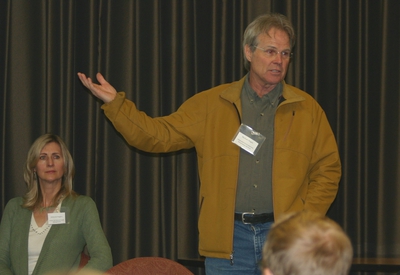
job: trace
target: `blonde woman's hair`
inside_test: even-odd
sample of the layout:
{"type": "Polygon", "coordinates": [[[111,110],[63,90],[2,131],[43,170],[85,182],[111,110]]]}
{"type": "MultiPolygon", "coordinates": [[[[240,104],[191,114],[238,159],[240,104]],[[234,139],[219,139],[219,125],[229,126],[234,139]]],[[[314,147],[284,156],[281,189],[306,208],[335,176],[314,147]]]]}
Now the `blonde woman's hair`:
{"type": "Polygon", "coordinates": [[[45,134],[36,139],[28,151],[27,159],[24,168],[24,179],[27,185],[27,192],[24,197],[24,202],[22,206],[28,209],[33,210],[41,205],[43,198],[40,190],[40,186],[36,172],[34,172],[39,159],[40,154],[43,148],[48,144],[54,142],[60,146],[64,162],[64,173],[60,190],[54,200],[52,206],[56,206],[60,198],[63,196],[64,198],[71,195],[76,196],[77,194],[72,190],[75,171],[73,160],[65,143],[59,136],[52,134],[45,134]]]}
{"type": "MultiPolygon", "coordinates": [[[[261,33],[269,33],[270,29],[274,28],[285,31],[288,35],[290,43],[290,47],[293,48],[295,41],[295,33],[292,24],[287,17],[281,14],[277,13],[272,13],[259,16],[252,22],[248,25],[244,33],[243,42],[242,44],[243,50],[245,52],[245,46],[248,45],[252,51],[255,51],[255,46],[259,44],[258,37],[261,33]]],[[[250,63],[247,59],[245,53],[244,53],[244,66],[248,71],[250,68],[250,63]]]]}
{"type": "Polygon", "coordinates": [[[327,217],[315,212],[304,211],[302,212],[288,214],[274,224],[268,234],[266,243],[263,248],[263,258],[261,264],[263,269],[268,268],[273,275],[318,275],[322,274],[327,275],[343,275],[348,274],[352,263],[353,251],[351,243],[349,238],[338,224],[327,217]]]}

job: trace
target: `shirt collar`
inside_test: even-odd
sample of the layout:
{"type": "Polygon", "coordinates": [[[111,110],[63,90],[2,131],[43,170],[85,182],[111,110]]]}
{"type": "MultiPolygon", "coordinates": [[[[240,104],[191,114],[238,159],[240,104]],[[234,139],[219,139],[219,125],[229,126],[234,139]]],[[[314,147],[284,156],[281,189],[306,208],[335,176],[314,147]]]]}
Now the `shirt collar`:
{"type": "Polygon", "coordinates": [[[274,105],[276,102],[277,103],[282,94],[283,87],[282,82],[278,83],[274,89],[267,94],[263,96],[263,99],[259,97],[255,91],[254,91],[250,85],[249,80],[249,75],[247,75],[243,87],[246,97],[250,100],[255,100],[253,101],[267,99],[270,103],[274,105]]]}

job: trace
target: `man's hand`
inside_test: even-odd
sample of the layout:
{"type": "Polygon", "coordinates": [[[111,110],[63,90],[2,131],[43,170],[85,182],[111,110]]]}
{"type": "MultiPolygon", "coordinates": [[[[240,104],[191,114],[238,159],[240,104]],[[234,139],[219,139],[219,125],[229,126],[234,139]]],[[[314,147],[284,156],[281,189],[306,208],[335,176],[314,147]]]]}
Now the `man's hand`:
{"type": "Polygon", "coordinates": [[[91,78],[85,76],[87,75],[84,74],[79,72],[77,75],[85,87],[87,87],[92,93],[95,96],[101,100],[105,103],[111,102],[115,97],[116,97],[117,93],[116,89],[108,83],[100,73],[97,73],[96,76],[97,79],[100,84],[96,84],[92,82],[91,78]]]}

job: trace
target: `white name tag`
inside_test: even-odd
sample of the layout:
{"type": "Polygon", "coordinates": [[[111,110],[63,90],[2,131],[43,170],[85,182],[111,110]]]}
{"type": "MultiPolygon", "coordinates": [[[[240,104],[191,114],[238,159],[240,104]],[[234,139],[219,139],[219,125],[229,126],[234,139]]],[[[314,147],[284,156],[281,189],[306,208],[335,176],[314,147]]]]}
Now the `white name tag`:
{"type": "Polygon", "coordinates": [[[258,132],[254,131],[251,127],[247,126],[248,125],[241,124],[237,132],[232,140],[232,142],[239,146],[240,147],[244,150],[254,155],[256,155],[261,146],[265,140],[267,138],[258,132]]]}
{"type": "Polygon", "coordinates": [[[65,212],[61,212],[63,213],[48,213],[48,224],[64,224],[66,223],[65,212]]]}
{"type": "Polygon", "coordinates": [[[250,153],[254,153],[255,150],[259,144],[255,141],[250,138],[244,134],[239,132],[233,142],[243,149],[249,152],[250,153]]]}

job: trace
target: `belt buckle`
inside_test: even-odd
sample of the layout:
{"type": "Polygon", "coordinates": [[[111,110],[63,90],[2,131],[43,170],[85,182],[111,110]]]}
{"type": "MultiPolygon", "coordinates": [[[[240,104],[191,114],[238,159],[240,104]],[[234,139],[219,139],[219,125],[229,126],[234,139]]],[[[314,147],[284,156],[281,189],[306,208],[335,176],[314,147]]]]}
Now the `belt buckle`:
{"type": "Polygon", "coordinates": [[[245,217],[245,215],[254,215],[254,212],[243,212],[242,215],[242,222],[245,224],[252,224],[250,222],[246,222],[244,221],[245,217]]]}

